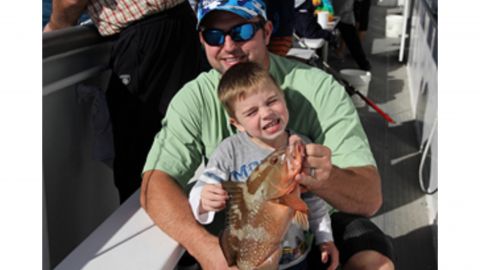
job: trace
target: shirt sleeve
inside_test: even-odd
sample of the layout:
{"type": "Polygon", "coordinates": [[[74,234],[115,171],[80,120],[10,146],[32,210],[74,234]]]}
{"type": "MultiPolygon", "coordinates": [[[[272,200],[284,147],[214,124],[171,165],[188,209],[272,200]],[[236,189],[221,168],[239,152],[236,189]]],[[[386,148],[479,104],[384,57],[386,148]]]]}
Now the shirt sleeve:
{"type": "Polygon", "coordinates": [[[296,114],[292,114],[288,125],[291,129],[309,137],[316,143],[329,147],[332,152],[332,163],[341,168],[371,165],[377,166],[371,152],[368,140],[357,112],[350,98],[342,86],[335,81],[332,76],[325,74],[323,71],[314,69],[306,70],[299,69],[294,73],[289,75],[290,80],[298,80],[310,83],[297,85],[287,91],[286,95],[290,110],[295,109],[296,114]]]}
{"type": "Polygon", "coordinates": [[[310,229],[315,236],[315,243],[318,245],[326,242],[333,241],[333,236],[331,226],[331,222],[329,213],[330,207],[324,200],[312,193],[304,193],[303,196],[304,201],[308,204],[309,212],[308,218],[309,218],[310,229]]]}
{"type": "Polygon", "coordinates": [[[199,210],[201,199],[201,193],[204,187],[208,184],[219,184],[227,179],[227,175],[223,172],[218,169],[219,168],[211,168],[205,169],[199,179],[198,179],[190,192],[189,198],[189,202],[191,206],[194,216],[199,223],[204,224],[210,224],[213,220],[215,215],[215,211],[210,211],[206,213],[200,214],[199,210]]]}
{"type": "Polygon", "coordinates": [[[342,168],[372,165],[377,166],[370,148],[369,142],[355,107],[345,90],[336,82],[331,77],[326,79],[325,83],[331,86],[332,90],[325,93],[321,96],[316,97],[322,105],[318,112],[318,116],[320,119],[322,133],[314,139],[316,142],[323,141],[323,144],[329,147],[332,152],[332,163],[342,168]]]}
{"type": "Polygon", "coordinates": [[[212,155],[204,170],[190,192],[189,197],[189,202],[193,212],[193,214],[197,221],[202,224],[210,224],[213,220],[215,215],[215,211],[210,211],[206,213],[200,214],[199,210],[201,198],[201,193],[204,187],[208,184],[220,184],[229,179],[232,165],[231,158],[228,153],[229,146],[228,142],[224,141],[219,146],[212,154],[212,155]]]}

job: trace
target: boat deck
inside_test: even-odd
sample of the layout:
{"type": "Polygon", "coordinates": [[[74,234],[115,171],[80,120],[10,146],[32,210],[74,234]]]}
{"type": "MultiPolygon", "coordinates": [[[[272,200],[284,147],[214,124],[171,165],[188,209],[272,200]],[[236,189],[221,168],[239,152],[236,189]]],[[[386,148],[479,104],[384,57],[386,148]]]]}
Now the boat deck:
{"type": "MultiPolygon", "coordinates": [[[[418,174],[421,156],[418,152],[420,147],[415,130],[416,121],[413,112],[406,65],[398,62],[400,39],[385,38],[385,16],[390,8],[372,5],[370,12],[369,28],[364,43],[365,52],[372,66],[372,78],[367,96],[378,105],[395,120],[396,124],[389,124],[371,108],[359,108],[359,112],[381,175],[384,201],[382,207],[372,220],[392,238],[396,255],[396,270],[417,270],[437,269],[437,193],[430,195],[425,194],[420,187],[418,174]]],[[[345,68],[357,68],[351,57],[346,56],[343,60],[335,57],[330,50],[329,65],[338,70],[345,68]]]]}
{"type": "MultiPolygon", "coordinates": [[[[128,201],[119,207],[111,169],[100,161],[92,158],[91,150],[94,143],[90,120],[92,100],[79,102],[76,85],[81,84],[94,84],[104,90],[109,75],[108,64],[108,54],[111,43],[85,28],[59,30],[44,36],[43,53],[43,176],[44,198],[43,211],[44,269],[158,269],[160,264],[170,270],[183,250],[158,229],[139,206],[138,192],[128,201]],[[165,248],[172,252],[170,258],[162,261],[158,253],[166,255],[165,248]],[[66,226],[70,232],[65,233],[66,226]]],[[[421,156],[417,130],[419,124],[414,115],[407,66],[398,62],[399,39],[385,38],[385,16],[391,9],[372,4],[370,12],[370,22],[364,47],[372,66],[372,75],[368,96],[395,120],[397,124],[389,124],[372,109],[362,108],[358,110],[371,145],[382,179],[384,204],[372,220],[392,239],[395,250],[396,270],[414,270],[437,269],[437,193],[430,195],[423,193],[420,187],[418,174],[421,156]]],[[[337,59],[330,50],[329,64],[337,70],[357,67],[350,58],[337,59]]]]}

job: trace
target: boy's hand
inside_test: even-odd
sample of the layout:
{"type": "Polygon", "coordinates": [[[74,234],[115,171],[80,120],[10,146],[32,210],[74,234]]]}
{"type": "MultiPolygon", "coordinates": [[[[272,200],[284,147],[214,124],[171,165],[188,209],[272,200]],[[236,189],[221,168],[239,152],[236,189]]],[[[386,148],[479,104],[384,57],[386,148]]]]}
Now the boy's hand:
{"type": "Polygon", "coordinates": [[[200,203],[200,207],[199,211],[201,215],[206,212],[213,211],[217,212],[225,208],[228,197],[228,193],[224,190],[220,184],[208,184],[203,187],[201,194],[200,203]]]}
{"type": "Polygon", "coordinates": [[[321,259],[324,264],[328,262],[330,256],[330,263],[328,266],[327,270],[334,270],[338,267],[339,263],[339,253],[335,245],[332,241],[328,242],[327,242],[320,244],[321,259]]]}

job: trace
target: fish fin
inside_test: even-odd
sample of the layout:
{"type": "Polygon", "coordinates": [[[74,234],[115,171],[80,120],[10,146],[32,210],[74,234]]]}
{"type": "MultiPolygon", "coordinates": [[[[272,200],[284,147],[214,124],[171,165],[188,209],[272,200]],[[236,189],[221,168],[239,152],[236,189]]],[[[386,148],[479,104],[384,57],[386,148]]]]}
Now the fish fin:
{"type": "Polygon", "coordinates": [[[282,203],[292,208],[297,211],[302,211],[300,212],[307,213],[308,211],[308,207],[304,201],[302,200],[297,192],[292,192],[281,197],[281,203],[282,203]]]}
{"type": "Polygon", "coordinates": [[[226,181],[223,181],[222,184],[223,188],[228,191],[229,190],[233,190],[238,189],[239,186],[245,185],[245,183],[243,182],[226,181]]]}
{"type": "Polygon", "coordinates": [[[248,214],[248,210],[244,198],[244,189],[246,189],[246,184],[244,183],[230,181],[226,181],[222,183],[223,188],[227,191],[229,195],[228,204],[228,208],[226,212],[226,226],[232,226],[232,229],[236,229],[240,228],[245,221],[248,214]]]}
{"type": "Polygon", "coordinates": [[[229,237],[228,231],[224,230],[222,230],[219,236],[219,240],[220,246],[225,257],[227,262],[228,266],[232,266],[236,264],[236,257],[237,253],[235,249],[233,247],[237,246],[237,244],[236,243],[232,243],[232,239],[239,239],[235,238],[229,237]]]}
{"type": "Polygon", "coordinates": [[[308,217],[307,212],[308,214],[308,207],[304,201],[299,197],[299,193],[294,191],[294,192],[288,194],[281,197],[281,203],[286,205],[290,207],[295,210],[295,215],[294,213],[293,221],[299,225],[303,230],[308,230],[309,226],[308,217]]]}
{"type": "Polygon", "coordinates": [[[303,230],[307,230],[309,229],[309,225],[308,216],[306,213],[299,211],[295,211],[294,217],[293,218],[293,222],[299,225],[303,230]]]}

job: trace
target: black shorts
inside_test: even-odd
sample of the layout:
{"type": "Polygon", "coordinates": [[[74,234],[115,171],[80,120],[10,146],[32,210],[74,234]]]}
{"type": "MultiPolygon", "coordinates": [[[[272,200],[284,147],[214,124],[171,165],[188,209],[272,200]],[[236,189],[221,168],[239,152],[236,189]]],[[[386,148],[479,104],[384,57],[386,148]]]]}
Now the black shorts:
{"type": "Polygon", "coordinates": [[[355,0],[354,5],[354,12],[355,20],[358,26],[358,30],[361,31],[367,31],[368,27],[369,18],[370,0],[355,0]]]}
{"type": "Polygon", "coordinates": [[[343,265],[352,256],[360,251],[369,250],[373,250],[379,252],[393,261],[393,245],[390,239],[371,221],[369,219],[362,216],[354,215],[338,212],[331,214],[331,221],[334,240],[340,255],[340,261],[343,265]]]}

